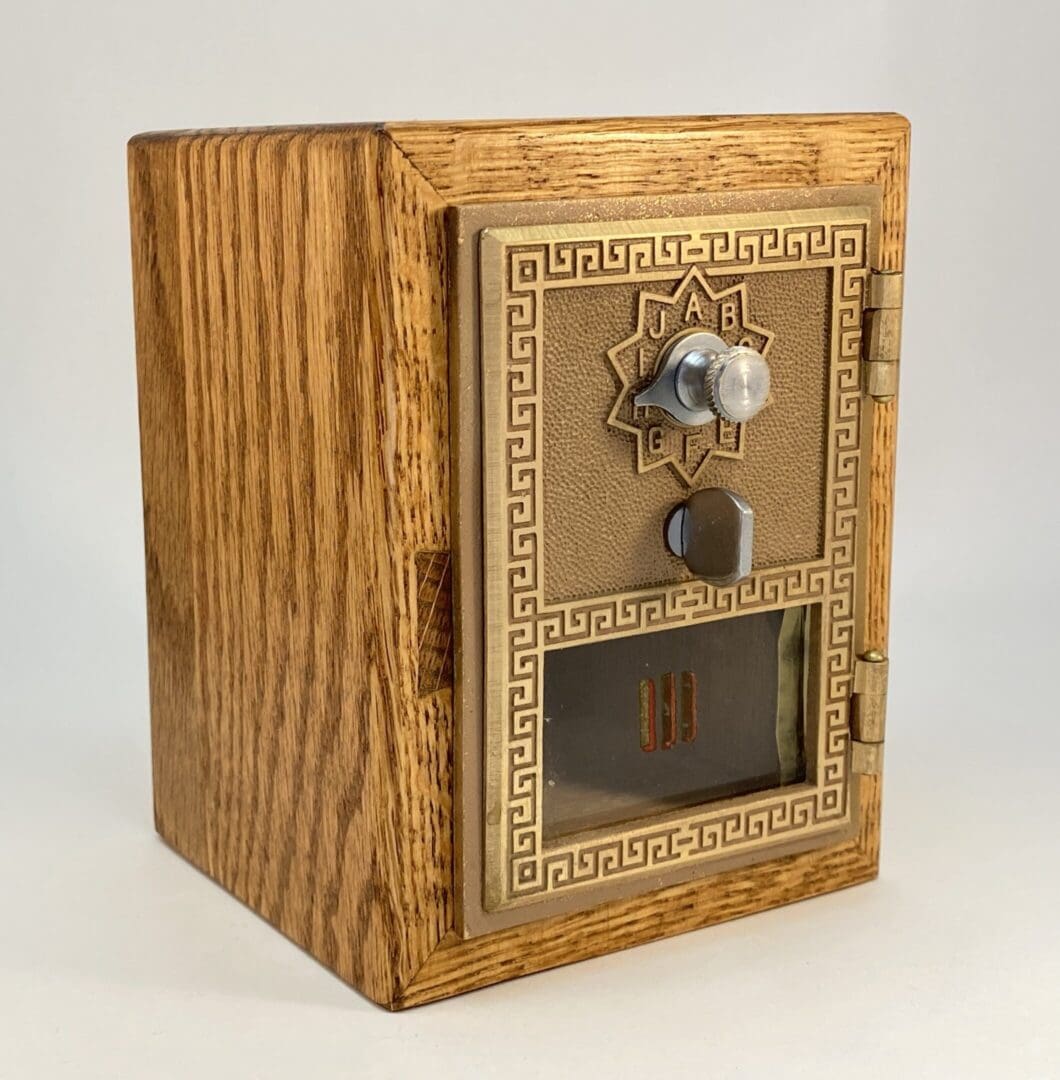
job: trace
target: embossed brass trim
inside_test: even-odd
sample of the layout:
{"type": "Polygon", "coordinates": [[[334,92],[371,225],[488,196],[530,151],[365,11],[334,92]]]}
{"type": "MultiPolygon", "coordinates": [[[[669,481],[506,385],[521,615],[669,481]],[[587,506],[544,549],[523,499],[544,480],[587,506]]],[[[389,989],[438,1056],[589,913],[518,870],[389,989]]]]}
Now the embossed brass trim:
{"type": "Polygon", "coordinates": [[[860,371],[862,317],[868,282],[871,211],[861,206],[683,219],[484,229],[481,237],[484,579],[485,607],[485,908],[496,911],[610,880],[726,858],[840,828],[850,820],[848,713],[852,682],[858,509],[860,504],[860,371]],[[708,276],[823,267],[833,270],[825,557],[812,562],[758,571],[734,587],[717,588],[695,581],[565,603],[547,603],[543,590],[542,555],[541,397],[542,301],[546,290],[613,282],[669,280],[695,265],[708,276]],[[543,661],[546,650],[616,635],[635,634],[748,612],[809,604],[816,613],[819,658],[810,690],[815,727],[808,783],[544,844],[541,830],[541,714],[543,661]]]}

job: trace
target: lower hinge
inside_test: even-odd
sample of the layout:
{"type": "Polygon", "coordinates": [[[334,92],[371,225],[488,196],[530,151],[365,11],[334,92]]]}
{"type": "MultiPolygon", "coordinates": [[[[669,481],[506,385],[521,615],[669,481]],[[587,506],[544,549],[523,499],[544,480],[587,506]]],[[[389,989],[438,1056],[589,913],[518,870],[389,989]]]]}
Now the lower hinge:
{"type": "Polygon", "coordinates": [[[882,403],[892,400],[897,394],[902,314],[903,276],[901,272],[871,271],[869,276],[863,327],[864,390],[875,400],[882,403]]]}
{"type": "Polygon", "coordinates": [[[879,650],[871,650],[855,660],[851,723],[853,772],[865,774],[878,774],[882,768],[889,661],[879,650]]]}

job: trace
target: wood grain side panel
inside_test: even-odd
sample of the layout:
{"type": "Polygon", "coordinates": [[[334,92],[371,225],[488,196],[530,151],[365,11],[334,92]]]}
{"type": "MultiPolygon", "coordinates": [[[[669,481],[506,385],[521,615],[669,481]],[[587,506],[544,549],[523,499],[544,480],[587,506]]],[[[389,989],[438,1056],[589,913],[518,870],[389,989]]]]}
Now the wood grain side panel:
{"type": "Polygon", "coordinates": [[[209,861],[204,809],[207,770],[206,733],[197,698],[190,499],[188,469],[184,342],[181,307],[181,272],[183,262],[178,233],[178,203],[175,144],[135,140],[129,146],[128,159],[144,520],[154,808],[156,828],[193,863],[207,870],[209,861]]]}
{"type": "Polygon", "coordinates": [[[385,602],[394,623],[390,644],[396,664],[400,710],[395,747],[395,782],[390,793],[402,872],[401,906],[405,949],[395,970],[394,991],[408,982],[453,924],[453,720],[451,687],[420,696],[417,554],[425,550],[447,550],[451,544],[450,523],[448,319],[444,203],[387,138],[379,136],[365,150],[365,180],[359,184],[355,220],[371,222],[370,242],[351,252],[352,266],[367,265],[380,299],[366,298],[364,325],[379,328],[373,335],[375,401],[367,397],[368,411],[350,409],[351,424],[362,425],[370,417],[380,426],[383,461],[378,506],[361,505],[358,521],[379,547],[378,566],[388,561],[394,584],[385,602]]]}
{"type": "MultiPolygon", "coordinates": [[[[204,737],[208,768],[193,781],[201,790],[208,870],[220,883],[374,1000],[389,1002],[440,940],[451,922],[451,694],[418,697],[416,659],[415,553],[448,546],[447,373],[441,204],[422,179],[376,130],[352,129],[192,134],[158,142],[152,152],[171,157],[177,180],[190,514],[178,532],[191,539],[194,633],[184,633],[181,648],[195,648],[196,705],[182,705],[204,737]]],[[[182,834],[165,834],[175,847],[190,855],[182,834]]]]}

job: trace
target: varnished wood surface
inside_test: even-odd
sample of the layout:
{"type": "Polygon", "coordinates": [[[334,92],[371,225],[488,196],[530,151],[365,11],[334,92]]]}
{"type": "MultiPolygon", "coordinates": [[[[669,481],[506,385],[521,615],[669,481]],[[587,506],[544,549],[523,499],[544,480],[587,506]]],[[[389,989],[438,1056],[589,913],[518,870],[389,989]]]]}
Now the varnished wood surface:
{"type": "Polygon", "coordinates": [[[198,703],[195,670],[195,624],[190,536],[191,515],[186,432],[185,381],[181,295],[182,260],[178,241],[179,211],[175,142],[168,142],[145,154],[137,144],[130,148],[129,163],[133,272],[141,431],[141,459],[146,555],[154,811],[157,830],[199,867],[208,865],[205,807],[206,732],[198,703]]]}
{"type": "MultiPolygon", "coordinates": [[[[400,1008],[866,880],[878,865],[879,780],[862,776],[860,835],[844,844],[464,942],[453,933],[452,692],[419,695],[416,555],[450,546],[444,209],[454,203],[848,183],[880,183],[884,201],[881,269],[902,269],[908,127],[901,117],[861,115],[324,128],[144,136],[129,146],[144,479],[156,821],[168,842],[370,998],[400,1008]]],[[[862,633],[871,648],[886,645],[895,415],[895,405],[870,406],[869,578],[862,633]]]]}
{"type": "MultiPolygon", "coordinates": [[[[908,137],[908,122],[894,114],[838,114],[834,115],[753,116],[437,124],[388,124],[385,130],[443,198],[452,203],[641,194],[686,194],[691,192],[880,182],[883,172],[900,164],[892,160],[908,137]]],[[[890,211],[891,230],[904,220],[904,195],[902,213],[894,203],[890,211]]]]}
{"type": "Polygon", "coordinates": [[[443,244],[433,194],[387,142],[368,130],[342,131],[217,134],[136,141],[131,148],[138,299],[158,828],[165,838],[226,887],[376,1001],[389,1001],[420,967],[451,922],[449,695],[417,696],[414,552],[448,547],[447,423],[443,244]]]}

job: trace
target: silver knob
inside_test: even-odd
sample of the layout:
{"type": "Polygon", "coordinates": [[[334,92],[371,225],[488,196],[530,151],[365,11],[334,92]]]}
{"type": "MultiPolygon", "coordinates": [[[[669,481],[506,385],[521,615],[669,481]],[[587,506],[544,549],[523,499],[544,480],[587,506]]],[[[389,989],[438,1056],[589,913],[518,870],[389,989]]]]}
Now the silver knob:
{"type": "Polygon", "coordinates": [[[717,414],[727,421],[744,422],[753,418],[765,406],[770,390],[770,372],[768,364],[762,355],[750,347],[734,346],[714,356],[707,371],[705,387],[710,405],[717,414]]]}
{"type": "Polygon", "coordinates": [[[768,363],[760,353],[747,346],[728,346],[719,336],[703,331],[696,331],[678,338],[668,348],[651,384],[633,398],[636,405],[656,405],[678,422],[687,426],[698,426],[712,421],[719,416],[728,421],[744,422],[754,417],[767,402],[770,389],[770,373],[768,363]]]}
{"type": "Polygon", "coordinates": [[[730,585],[747,576],[752,567],[753,531],[754,516],[752,507],[743,497],[725,488],[710,488],[695,492],[684,502],[675,507],[667,519],[664,532],[666,545],[672,554],[684,559],[689,570],[698,577],[718,586],[730,585]]]}

